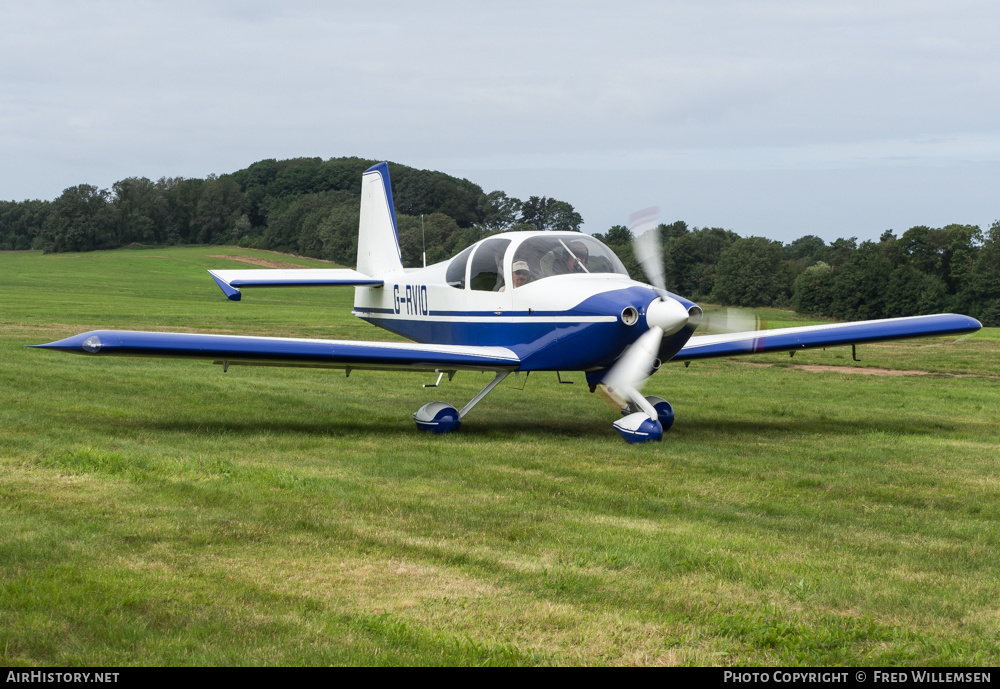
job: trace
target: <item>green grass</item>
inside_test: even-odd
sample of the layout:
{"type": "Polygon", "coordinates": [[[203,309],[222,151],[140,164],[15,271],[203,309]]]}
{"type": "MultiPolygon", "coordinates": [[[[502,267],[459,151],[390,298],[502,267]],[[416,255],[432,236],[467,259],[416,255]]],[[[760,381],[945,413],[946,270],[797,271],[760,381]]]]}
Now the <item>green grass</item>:
{"type": "MultiPolygon", "coordinates": [[[[845,348],[667,366],[645,388],[672,401],[678,420],[661,444],[629,447],[610,428],[615,415],[574,374],[572,387],[539,374],[502,384],[466,418],[461,433],[437,438],[417,432],[410,414],[434,398],[464,405],[487,381],[488,374],[461,373],[438,389],[421,389],[432,375],[234,367],[187,361],[95,358],[22,348],[93,328],[177,329],[341,338],[394,339],[350,315],[350,289],[254,290],[240,303],[227,302],[203,269],[244,265],[209,256],[272,254],[217,247],[62,255],[0,253],[0,662],[6,665],[259,664],[400,664],[995,665],[1000,660],[998,446],[1000,442],[1000,336],[992,329],[967,337],[859,347],[859,365],[845,348]],[[894,377],[803,370],[805,364],[929,371],[929,375],[894,377]]],[[[773,326],[808,323],[790,312],[767,312],[773,326]]]]}

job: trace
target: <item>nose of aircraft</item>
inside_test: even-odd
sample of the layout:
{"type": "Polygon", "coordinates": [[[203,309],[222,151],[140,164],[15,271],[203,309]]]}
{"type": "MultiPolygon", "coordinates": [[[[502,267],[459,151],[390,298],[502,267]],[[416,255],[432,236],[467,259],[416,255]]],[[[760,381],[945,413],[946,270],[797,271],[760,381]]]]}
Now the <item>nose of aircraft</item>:
{"type": "Polygon", "coordinates": [[[691,315],[681,303],[671,297],[662,297],[651,302],[646,309],[646,320],[650,328],[658,326],[663,330],[664,335],[671,335],[681,330],[688,322],[691,315]]]}

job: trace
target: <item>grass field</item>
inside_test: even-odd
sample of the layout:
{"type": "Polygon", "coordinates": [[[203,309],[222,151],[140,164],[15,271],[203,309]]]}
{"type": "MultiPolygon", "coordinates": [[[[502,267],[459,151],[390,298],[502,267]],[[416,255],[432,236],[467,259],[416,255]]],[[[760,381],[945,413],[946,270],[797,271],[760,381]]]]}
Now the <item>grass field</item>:
{"type": "MultiPolygon", "coordinates": [[[[231,248],[214,247],[73,254],[2,253],[0,259],[0,663],[6,665],[400,664],[995,665],[1000,661],[1000,479],[1000,333],[987,329],[973,336],[860,347],[858,364],[848,348],[666,366],[644,389],[673,402],[678,420],[661,444],[627,446],[610,427],[615,415],[582,382],[560,386],[552,373],[504,383],[468,415],[459,434],[436,438],[417,432],[410,415],[428,400],[464,404],[488,381],[488,374],[461,373],[438,389],[421,389],[433,375],[234,367],[227,373],[205,362],[80,357],[21,347],[96,328],[180,330],[361,339],[394,338],[350,316],[351,289],[251,290],[240,304],[226,301],[204,269],[250,267],[218,256],[237,254],[314,265],[313,261],[231,248]],[[923,372],[927,375],[868,375],[862,369],[923,372]],[[817,371],[803,365],[850,367],[817,371]]],[[[808,323],[788,311],[764,313],[772,326],[808,323]]]]}

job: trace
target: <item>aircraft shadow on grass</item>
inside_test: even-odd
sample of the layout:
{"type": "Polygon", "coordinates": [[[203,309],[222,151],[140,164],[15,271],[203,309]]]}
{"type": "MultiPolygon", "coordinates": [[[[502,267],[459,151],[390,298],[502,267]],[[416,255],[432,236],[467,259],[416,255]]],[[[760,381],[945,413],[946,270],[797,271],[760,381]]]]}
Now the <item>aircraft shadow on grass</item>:
{"type": "MultiPolygon", "coordinates": [[[[761,440],[787,441],[797,436],[823,436],[831,438],[850,438],[865,433],[881,433],[891,437],[962,432],[974,430],[975,424],[954,420],[921,420],[884,416],[865,420],[862,424],[852,419],[806,418],[763,418],[756,420],[690,418],[676,434],[679,439],[706,439],[711,444],[733,442],[750,437],[761,440]]],[[[340,437],[374,434],[385,437],[408,437],[412,432],[399,425],[386,425],[377,421],[351,420],[334,418],[327,421],[304,422],[293,418],[272,418],[267,420],[251,419],[240,421],[211,419],[175,421],[150,419],[118,420],[108,424],[109,432],[116,428],[183,433],[255,437],[262,434],[340,437]]],[[[598,440],[606,436],[604,431],[590,423],[566,421],[554,423],[546,420],[532,419],[502,420],[493,418],[488,422],[466,428],[462,434],[474,438],[517,438],[527,435],[556,440],[587,438],[598,440]]]]}

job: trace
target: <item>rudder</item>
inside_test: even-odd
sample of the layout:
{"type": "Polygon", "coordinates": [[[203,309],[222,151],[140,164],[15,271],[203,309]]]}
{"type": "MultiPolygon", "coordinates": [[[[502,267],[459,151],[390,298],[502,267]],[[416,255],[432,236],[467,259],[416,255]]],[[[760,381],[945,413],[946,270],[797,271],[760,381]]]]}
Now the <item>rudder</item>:
{"type": "Polygon", "coordinates": [[[362,178],[362,191],[360,213],[357,270],[361,273],[374,277],[393,272],[402,272],[402,265],[388,167],[386,162],[381,162],[365,171],[362,178]]]}

